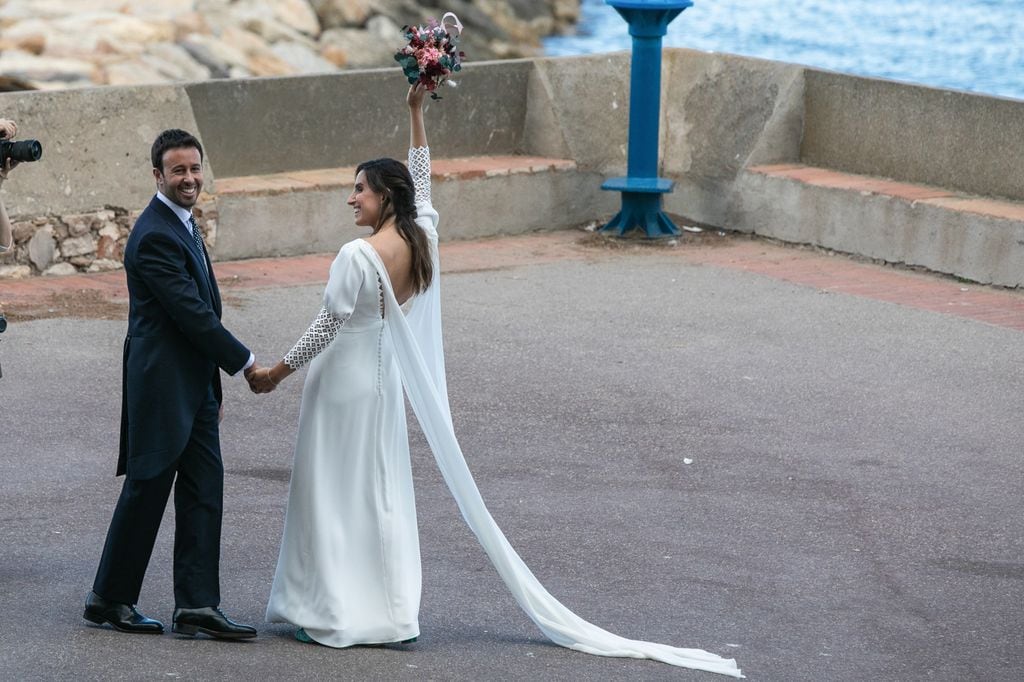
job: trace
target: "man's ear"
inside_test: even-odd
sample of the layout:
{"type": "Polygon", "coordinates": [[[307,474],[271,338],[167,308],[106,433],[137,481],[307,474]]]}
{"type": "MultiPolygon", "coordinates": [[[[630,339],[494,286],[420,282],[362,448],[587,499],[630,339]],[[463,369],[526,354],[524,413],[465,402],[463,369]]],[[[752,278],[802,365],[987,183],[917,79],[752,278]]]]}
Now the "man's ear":
{"type": "Polygon", "coordinates": [[[162,179],[162,175],[161,170],[157,168],[152,169],[153,176],[157,183],[161,183],[162,179]]]}

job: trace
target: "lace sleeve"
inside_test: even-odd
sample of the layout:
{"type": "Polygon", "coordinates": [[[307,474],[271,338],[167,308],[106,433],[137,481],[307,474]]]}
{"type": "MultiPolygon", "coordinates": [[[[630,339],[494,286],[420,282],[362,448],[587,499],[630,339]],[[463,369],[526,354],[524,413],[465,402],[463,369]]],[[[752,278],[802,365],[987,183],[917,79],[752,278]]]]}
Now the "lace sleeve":
{"type": "Polygon", "coordinates": [[[408,167],[414,182],[416,203],[431,203],[431,164],[429,147],[411,147],[408,152],[408,167]]]}
{"type": "Polygon", "coordinates": [[[312,360],[332,342],[346,321],[336,316],[324,306],[319,313],[314,321],[292,349],[285,355],[283,362],[293,370],[297,370],[312,360]]]}

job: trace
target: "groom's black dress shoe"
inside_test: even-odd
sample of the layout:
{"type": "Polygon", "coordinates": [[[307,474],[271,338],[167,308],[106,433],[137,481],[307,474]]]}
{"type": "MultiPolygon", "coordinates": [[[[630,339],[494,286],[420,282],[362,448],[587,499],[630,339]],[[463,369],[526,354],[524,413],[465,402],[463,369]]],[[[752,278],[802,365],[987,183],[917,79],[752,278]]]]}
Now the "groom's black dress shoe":
{"type": "Polygon", "coordinates": [[[216,607],[203,607],[201,608],[176,608],[173,614],[172,632],[192,636],[200,632],[219,639],[246,639],[256,637],[257,633],[256,629],[250,626],[235,623],[229,619],[216,607]]]}
{"type": "Polygon", "coordinates": [[[90,622],[101,625],[108,622],[115,630],[124,632],[144,634],[163,634],[163,625],[159,621],[145,617],[136,611],[132,605],[105,600],[94,592],[90,592],[87,598],[83,617],[90,622]]]}

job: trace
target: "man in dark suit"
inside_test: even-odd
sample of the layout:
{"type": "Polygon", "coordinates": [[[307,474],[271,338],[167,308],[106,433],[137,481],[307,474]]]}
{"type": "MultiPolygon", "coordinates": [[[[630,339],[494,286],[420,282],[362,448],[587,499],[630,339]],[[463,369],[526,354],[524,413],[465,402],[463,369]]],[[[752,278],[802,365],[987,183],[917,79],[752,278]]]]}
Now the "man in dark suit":
{"type": "Polygon", "coordinates": [[[158,192],[137,220],[125,247],[124,263],[129,293],[128,333],[124,344],[121,437],[117,475],[126,475],[107,535],[92,592],[87,597],[84,619],[125,632],[161,634],[164,625],[139,613],[135,607],[172,485],[175,510],[173,632],[190,635],[200,632],[219,638],[238,639],[256,637],[256,629],[230,621],[219,609],[219,560],[223,488],[223,469],[219,441],[222,395],[220,373],[254,372],[254,355],[221,324],[221,301],[213,270],[191,211],[203,186],[201,143],[186,131],[171,129],[159,134],[150,151],[158,192]]]}

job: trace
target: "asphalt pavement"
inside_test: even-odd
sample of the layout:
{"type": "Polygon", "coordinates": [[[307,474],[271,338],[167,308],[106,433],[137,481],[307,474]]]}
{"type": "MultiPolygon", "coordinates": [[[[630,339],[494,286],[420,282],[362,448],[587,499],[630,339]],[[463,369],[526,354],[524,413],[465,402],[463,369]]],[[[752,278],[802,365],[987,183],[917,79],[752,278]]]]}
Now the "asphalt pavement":
{"type": "MultiPolygon", "coordinates": [[[[735,658],[751,680],[1007,680],[1024,678],[1024,360],[1024,331],[954,315],[830,289],[688,257],[677,249],[580,249],[553,259],[534,246],[533,257],[446,273],[442,288],[449,383],[456,432],[491,513],[546,588],[584,618],[623,636],[699,648],[735,658]]],[[[81,615],[121,480],[115,477],[124,319],[59,318],[14,321],[0,339],[0,673],[3,679],[615,680],[726,679],[648,661],[598,658],[551,645],[519,609],[463,522],[416,428],[411,428],[424,579],[420,640],[412,645],[337,650],[295,642],[291,627],[262,622],[283,522],[303,371],[268,396],[251,396],[241,378],[227,378],[222,442],[226,479],[222,572],[223,608],[232,618],[258,626],[259,638],[240,644],[170,634],[173,515],[168,509],[138,607],[169,626],[164,636],[127,635],[87,624],[81,615]]],[[[319,310],[322,283],[227,288],[225,323],[266,362],[286,352],[319,310]]],[[[1021,295],[863,263],[866,282],[877,272],[913,287],[970,288],[1021,303],[1021,295]]],[[[843,258],[814,253],[825,273],[843,258]]],[[[788,249],[765,245],[768,260],[788,249]]]]}

